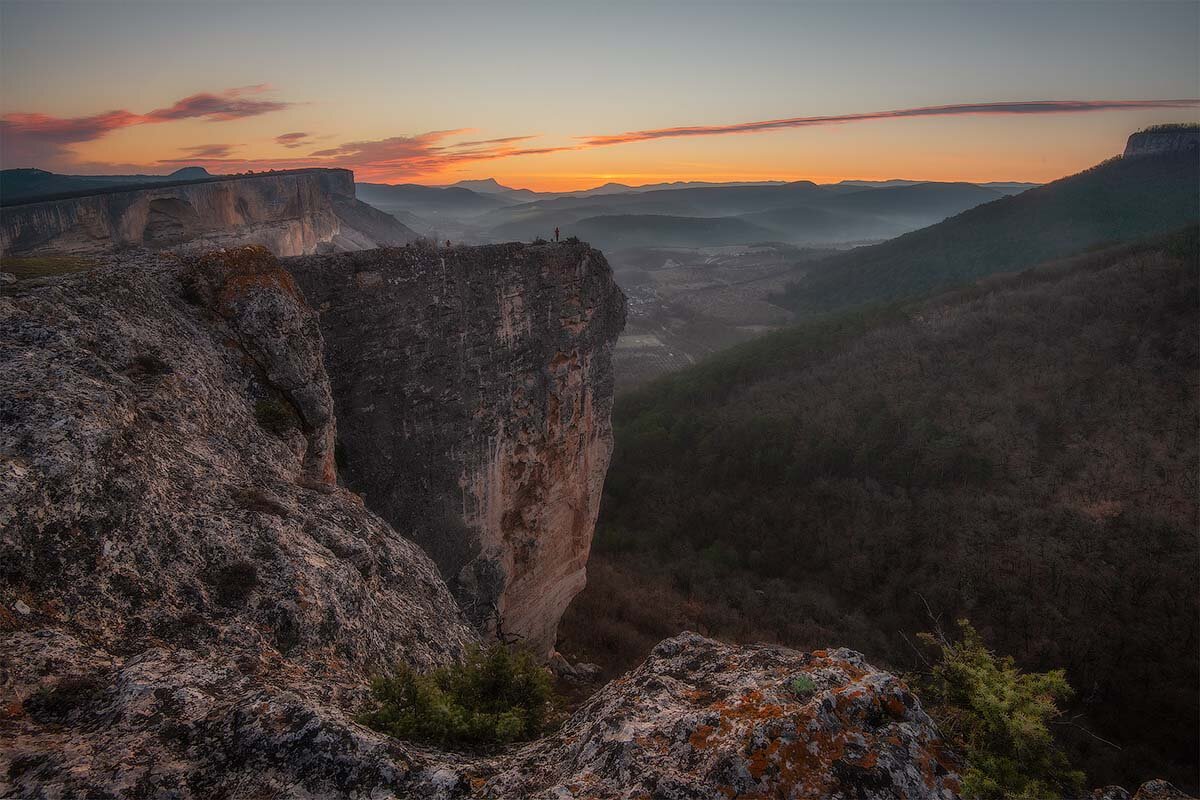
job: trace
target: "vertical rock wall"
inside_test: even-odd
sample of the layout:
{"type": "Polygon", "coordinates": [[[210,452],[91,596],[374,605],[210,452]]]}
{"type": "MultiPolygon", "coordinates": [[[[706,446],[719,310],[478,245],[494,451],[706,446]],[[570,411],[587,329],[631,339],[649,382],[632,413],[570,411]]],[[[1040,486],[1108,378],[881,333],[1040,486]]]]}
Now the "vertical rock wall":
{"type": "Polygon", "coordinates": [[[419,246],[290,259],[286,262],[313,306],[319,309],[338,421],[342,471],[352,486],[365,493],[367,505],[416,539],[434,559],[468,616],[480,627],[505,637],[516,637],[543,654],[552,650],[559,617],[573,596],[581,590],[604,477],[611,452],[612,348],[624,322],[624,299],[602,254],[580,242],[440,249],[419,246]]]}

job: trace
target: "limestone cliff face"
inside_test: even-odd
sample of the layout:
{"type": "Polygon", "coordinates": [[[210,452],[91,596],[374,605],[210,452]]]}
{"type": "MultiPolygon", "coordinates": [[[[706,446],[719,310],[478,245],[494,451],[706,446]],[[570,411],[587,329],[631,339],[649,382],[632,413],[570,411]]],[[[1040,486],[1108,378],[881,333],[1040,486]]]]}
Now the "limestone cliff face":
{"type": "Polygon", "coordinates": [[[97,253],[132,245],[146,248],[199,251],[257,243],[277,255],[296,255],[324,250],[350,249],[405,243],[416,235],[392,218],[380,214],[354,199],[353,174],[347,170],[312,169],[157,185],[0,207],[0,254],[15,255],[46,252],[97,253]]]}
{"type": "Polygon", "coordinates": [[[1150,129],[1134,133],[1129,137],[1124,153],[1124,157],[1138,157],[1177,152],[1200,151],[1200,125],[1188,126],[1181,125],[1150,129]]]}
{"type": "Polygon", "coordinates": [[[413,247],[287,260],[287,265],[321,315],[347,481],[365,494],[367,505],[416,539],[434,559],[468,616],[480,627],[521,640],[544,654],[553,647],[558,619],[573,596],[581,590],[604,476],[611,452],[612,348],[624,322],[624,299],[602,254],[581,243],[566,243],[441,249],[413,247]]]}

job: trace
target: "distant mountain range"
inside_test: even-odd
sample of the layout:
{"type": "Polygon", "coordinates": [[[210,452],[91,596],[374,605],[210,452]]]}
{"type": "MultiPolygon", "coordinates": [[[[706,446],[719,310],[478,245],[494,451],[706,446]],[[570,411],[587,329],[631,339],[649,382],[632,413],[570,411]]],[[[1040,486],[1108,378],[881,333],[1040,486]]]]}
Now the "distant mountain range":
{"type": "Polygon", "coordinates": [[[730,183],[681,182],[633,187],[612,183],[581,192],[541,193],[507,187],[492,179],[463,182],[448,186],[358,184],[358,196],[417,230],[432,235],[477,242],[523,240],[551,236],[556,226],[564,236],[579,236],[602,248],[637,246],[672,246],[693,247],[773,241],[800,244],[827,244],[878,241],[924,227],[982,203],[992,202],[1029,186],[1011,184],[980,186],[975,184],[896,181],[820,185],[807,181],[773,181],[730,183]]]}
{"type": "MultiPolygon", "coordinates": [[[[540,192],[510,187],[491,179],[461,181],[450,185],[356,183],[357,197],[423,235],[469,243],[549,238],[557,226],[564,236],[579,236],[603,248],[634,246],[672,246],[693,247],[770,241],[820,245],[881,241],[934,223],[970,208],[1028,188],[1031,184],[988,184],[920,182],[907,180],[851,181],[822,185],[807,181],[698,182],[684,181],[633,186],[613,182],[579,192],[540,192]]],[[[186,167],[168,175],[64,176],[32,168],[0,171],[0,202],[7,203],[66,193],[212,177],[202,167],[186,167]]]]}

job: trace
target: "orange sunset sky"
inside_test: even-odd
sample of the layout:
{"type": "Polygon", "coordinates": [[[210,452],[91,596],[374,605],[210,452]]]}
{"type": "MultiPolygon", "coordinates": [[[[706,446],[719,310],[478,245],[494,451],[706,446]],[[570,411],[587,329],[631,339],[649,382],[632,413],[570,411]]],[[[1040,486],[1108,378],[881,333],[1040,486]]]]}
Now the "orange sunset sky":
{"type": "Polygon", "coordinates": [[[216,173],[307,166],[351,167],[360,181],[435,183],[493,176],[507,185],[544,190],[581,189],[609,181],[637,184],[674,180],[884,179],[1048,181],[1119,153],[1129,132],[1149,124],[1200,119],[1200,4],[1194,2],[726,3],[260,3],[34,2],[3,0],[0,4],[0,165],[82,174],[165,173],[195,163],[216,173]]]}

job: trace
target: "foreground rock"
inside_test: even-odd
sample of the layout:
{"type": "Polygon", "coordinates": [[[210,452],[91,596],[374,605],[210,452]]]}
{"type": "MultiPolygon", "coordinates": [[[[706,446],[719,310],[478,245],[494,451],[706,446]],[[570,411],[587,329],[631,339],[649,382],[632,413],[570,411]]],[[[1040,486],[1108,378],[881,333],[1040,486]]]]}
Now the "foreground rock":
{"type": "Polygon", "coordinates": [[[700,800],[732,798],[854,798],[861,800],[892,798],[957,798],[959,764],[916,699],[900,680],[869,665],[860,654],[845,649],[802,653],[772,646],[732,647],[689,633],[661,642],[640,668],[602,689],[555,734],[495,765],[500,771],[486,780],[478,793],[493,798],[634,797],[700,800]]]}
{"type": "Polygon", "coordinates": [[[331,403],[315,317],[269,253],[254,251],[186,261],[148,256],[76,276],[8,285],[0,302],[0,695],[4,697],[3,757],[11,785],[0,787],[3,796],[60,783],[86,798],[129,790],[140,780],[164,792],[194,774],[203,786],[205,759],[213,759],[215,782],[239,748],[273,747],[258,738],[296,734],[303,719],[323,717],[360,698],[368,675],[399,661],[429,666],[454,658],[474,636],[427,556],[333,483],[331,403]],[[269,433],[255,416],[262,404],[294,414],[294,424],[269,433]],[[188,719],[203,720],[195,731],[184,731],[188,719]]]}
{"type": "Polygon", "coordinates": [[[571,599],[581,590],[603,482],[613,444],[610,416],[613,393],[611,353],[625,319],[624,299],[602,254],[580,242],[452,248],[411,247],[292,259],[285,262],[321,316],[347,481],[365,494],[367,504],[429,552],[469,617],[480,627],[520,641],[547,656],[554,645],[557,622],[571,599]]]}

